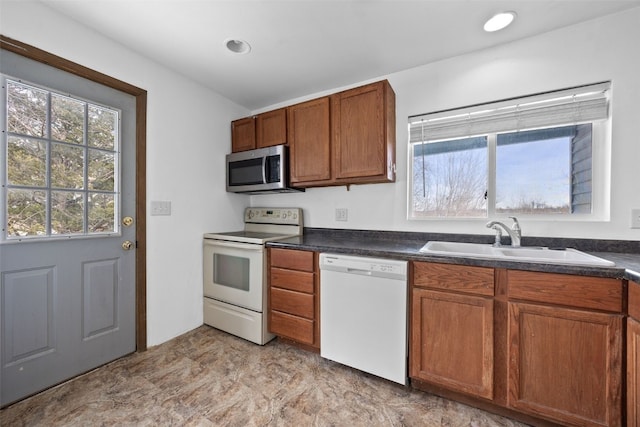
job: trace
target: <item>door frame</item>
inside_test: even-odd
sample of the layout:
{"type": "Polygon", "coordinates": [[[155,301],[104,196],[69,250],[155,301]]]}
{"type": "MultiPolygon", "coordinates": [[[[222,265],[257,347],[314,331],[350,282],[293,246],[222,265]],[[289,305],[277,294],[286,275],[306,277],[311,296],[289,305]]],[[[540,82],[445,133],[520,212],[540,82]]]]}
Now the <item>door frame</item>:
{"type": "Polygon", "coordinates": [[[122,81],[35,47],[0,34],[0,48],[59,69],[134,96],[136,101],[136,141],[135,145],[136,157],[136,198],[135,203],[136,227],[135,282],[136,308],[136,352],[145,351],[147,347],[146,284],[146,129],[147,91],[122,81]]]}

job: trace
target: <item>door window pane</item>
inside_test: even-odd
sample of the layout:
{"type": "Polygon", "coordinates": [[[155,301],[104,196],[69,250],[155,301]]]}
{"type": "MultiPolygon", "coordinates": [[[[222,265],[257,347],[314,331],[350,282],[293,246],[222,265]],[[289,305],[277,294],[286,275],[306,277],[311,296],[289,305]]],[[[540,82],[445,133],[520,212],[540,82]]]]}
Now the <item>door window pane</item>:
{"type": "Polygon", "coordinates": [[[8,81],[7,84],[7,128],[9,132],[30,136],[41,137],[47,137],[47,111],[48,99],[47,92],[34,87],[8,81]]]}
{"type": "Polygon", "coordinates": [[[82,193],[63,191],[53,191],[51,194],[52,201],[51,206],[51,234],[55,235],[68,234],[84,233],[84,219],[83,210],[84,202],[82,193]]]}
{"type": "Polygon", "coordinates": [[[90,189],[97,190],[114,191],[114,180],[115,158],[114,153],[97,150],[89,149],[88,176],[88,184],[90,189]]]}
{"type": "Polygon", "coordinates": [[[116,111],[90,105],[88,109],[88,144],[93,147],[111,150],[114,149],[118,126],[118,115],[116,111]]]}
{"type": "Polygon", "coordinates": [[[12,237],[17,237],[40,236],[46,234],[46,192],[44,191],[13,189],[7,189],[7,236],[12,237]]]}
{"type": "Polygon", "coordinates": [[[97,193],[89,193],[88,206],[88,233],[100,233],[113,231],[115,226],[115,198],[113,194],[97,193]]]}
{"type": "Polygon", "coordinates": [[[44,187],[46,184],[46,143],[33,139],[10,136],[8,139],[7,156],[8,170],[8,183],[12,185],[17,185],[37,187],[44,187]]]}
{"type": "Polygon", "coordinates": [[[84,139],[84,111],[85,103],[74,99],[58,95],[52,95],[51,100],[51,138],[57,140],[72,143],[82,144],[84,139]]]}
{"type": "Polygon", "coordinates": [[[67,145],[53,143],[51,151],[51,186],[55,188],[80,189],[84,188],[84,149],[80,147],[75,147],[67,145]]]}

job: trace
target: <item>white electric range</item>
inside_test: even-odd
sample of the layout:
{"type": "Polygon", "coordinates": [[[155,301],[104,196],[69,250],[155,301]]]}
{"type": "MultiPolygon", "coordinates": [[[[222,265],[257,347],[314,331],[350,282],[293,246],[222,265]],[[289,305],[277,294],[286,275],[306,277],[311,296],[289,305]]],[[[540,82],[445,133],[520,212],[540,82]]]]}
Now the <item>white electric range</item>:
{"type": "Polygon", "coordinates": [[[246,208],[244,216],[245,230],[204,234],[203,253],[204,323],[258,344],[263,345],[275,337],[268,330],[266,309],[267,305],[266,242],[301,235],[303,231],[303,213],[301,208],[246,208]]]}

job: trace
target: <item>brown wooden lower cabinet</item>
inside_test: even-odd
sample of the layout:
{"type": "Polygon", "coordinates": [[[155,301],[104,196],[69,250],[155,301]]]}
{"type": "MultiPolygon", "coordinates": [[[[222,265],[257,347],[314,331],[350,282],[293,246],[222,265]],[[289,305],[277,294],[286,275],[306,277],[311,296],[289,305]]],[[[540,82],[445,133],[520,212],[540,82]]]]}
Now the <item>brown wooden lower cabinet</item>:
{"type": "Polygon", "coordinates": [[[410,377],[444,386],[454,390],[489,399],[493,398],[493,301],[489,298],[454,294],[422,289],[414,289],[412,299],[413,325],[411,343],[410,377]]]}
{"type": "Polygon", "coordinates": [[[631,318],[627,319],[627,412],[627,426],[640,426],[640,333],[640,322],[631,318]]]}
{"type": "Polygon", "coordinates": [[[308,345],[314,345],[314,321],[274,310],[269,314],[270,328],[271,332],[279,336],[287,338],[308,345]]]}
{"type": "Polygon", "coordinates": [[[268,298],[268,313],[269,331],[279,336],[315,349],[319,351],[319,299],[317,265],[317,254],[311,251],[307,251],[276,248],[269,248],[268,298]]]}
{"type": "Polygon", "coordinates": [[[640,427],[640,283],[630,281],[628,284],[628,312],[626,342],[627,356],[626,354],[627,368],[626,384],[627,398],[626,406],[627,426],[632,427],[640,427]]]}
{"type": "MultiPolygon", "coordinates": [[[[623,419],[624,280],[550,273],[416,262],[412,262],[410,377],[417,387],[517,418],[536,425],[607,426],[621,426],[623,419]]],[[[639,388],[640,380],[640,322],[630,319],[627,327],[628,404],[627,425],[640,426],[636,421],[640,408],[639,388]]],[[[638,310],[640,314],[640,284],[638,290],[638,310]]]]}
{"type": "Polygon", "coordinates": [[[601,426],[616,426],[621,424],[621,355],[622,315],[617,315],[520,303],[509,303],[509,326],[508,407],[555,420],[567,425],[601,426]]]}

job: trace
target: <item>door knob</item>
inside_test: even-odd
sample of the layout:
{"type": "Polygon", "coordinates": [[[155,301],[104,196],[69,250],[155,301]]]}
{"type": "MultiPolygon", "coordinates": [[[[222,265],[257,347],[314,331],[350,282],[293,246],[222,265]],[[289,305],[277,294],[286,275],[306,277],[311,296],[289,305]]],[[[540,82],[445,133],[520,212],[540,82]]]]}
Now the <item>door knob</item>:
{"type": "Polygon", "coordinates": [[[127,216],[122,219],[122,224],[127,227],[131,226],[132,225],[134,221],[132,217],[128,216],[127,216]]]}
{"type": "Polygon", "coordinates": [[[125,250],[129,250],[133,248],[134,246],[134,245],[131,241],[127,240],[122,243],[122,248],[125,250]]]}

